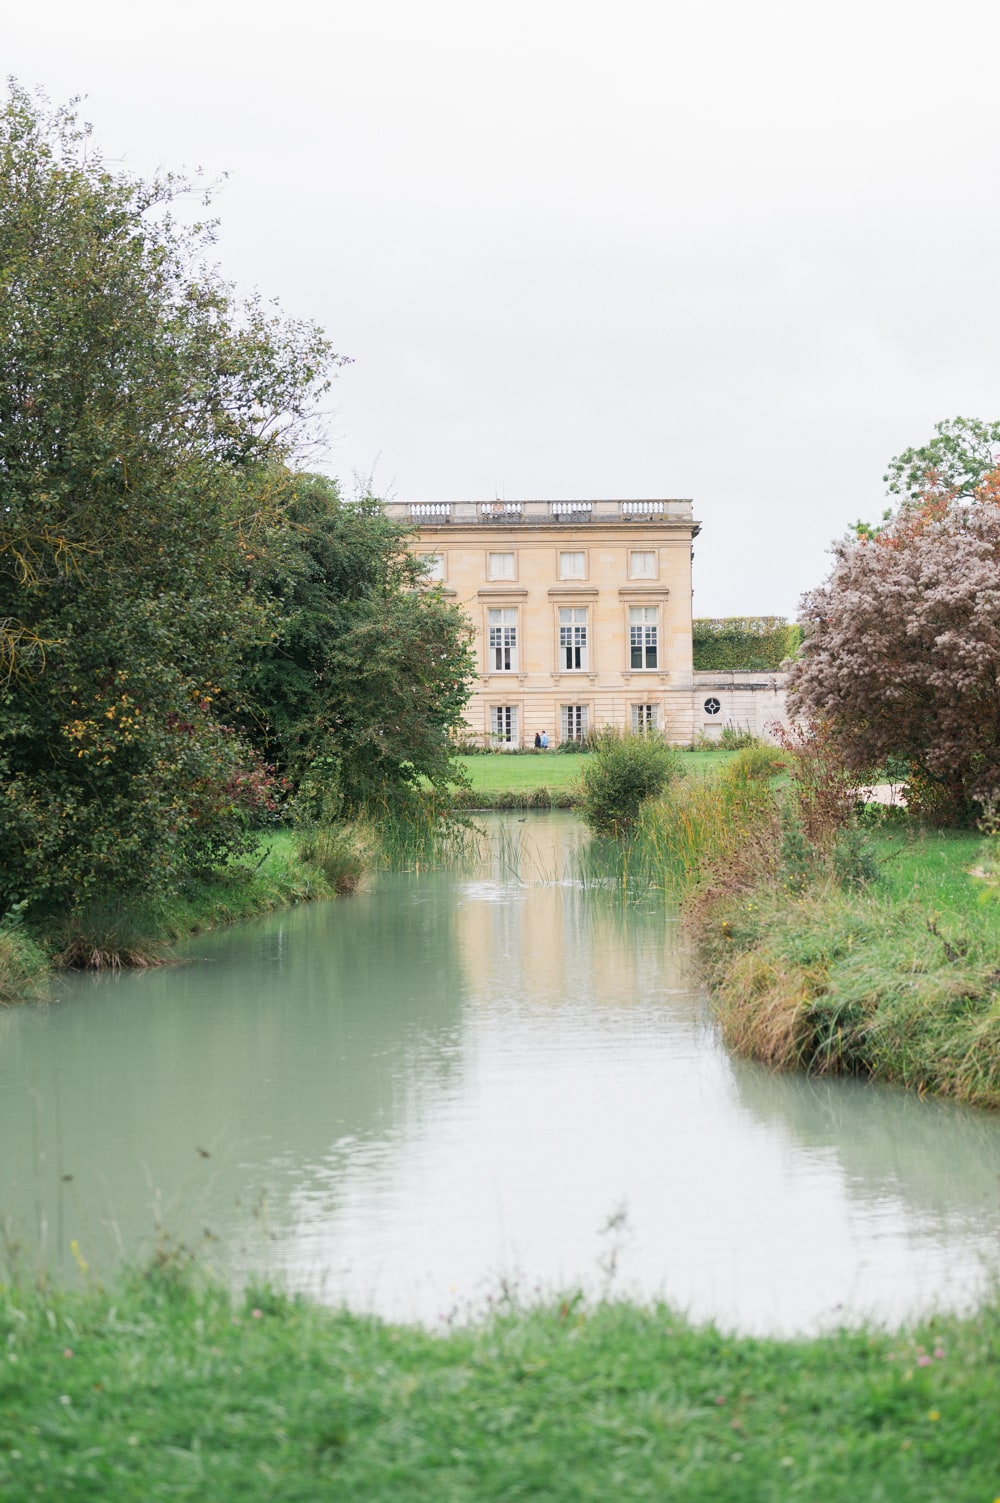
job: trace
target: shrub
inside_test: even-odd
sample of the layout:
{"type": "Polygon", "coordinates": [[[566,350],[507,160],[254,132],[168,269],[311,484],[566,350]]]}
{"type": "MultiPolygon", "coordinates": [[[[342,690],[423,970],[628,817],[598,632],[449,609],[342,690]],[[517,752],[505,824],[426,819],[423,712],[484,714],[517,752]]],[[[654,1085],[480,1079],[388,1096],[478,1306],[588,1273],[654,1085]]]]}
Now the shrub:
{"type": "Polygon", "coordinates": [[[678,768],[676,754],[659,736],[647,733],[627,733],[608,727],[591,737],[591,754],[584,767],[580,778],[582,812],[586,823],[596,833],[615,836],[625,833],[634,826],[643,803],[661,793],[678,768]]]}
{"type": "Polygon", "coordinates": [[[721,778],[728,783],[753,779],[769,779],[784,771],[787,765],[787,760],[781,749],[769,744],[754,741],[738,753],[722,771],[721,778]]]}

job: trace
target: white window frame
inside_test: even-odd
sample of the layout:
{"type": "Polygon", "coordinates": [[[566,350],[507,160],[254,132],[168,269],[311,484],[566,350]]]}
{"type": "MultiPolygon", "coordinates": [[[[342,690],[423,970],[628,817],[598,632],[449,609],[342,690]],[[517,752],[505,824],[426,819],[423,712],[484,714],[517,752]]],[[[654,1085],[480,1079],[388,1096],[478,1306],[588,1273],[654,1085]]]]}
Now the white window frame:
{"type": "Polygon", "coordinates": [[[560,709],[560,738],[562,742],[573,741],[585,741],[589,733],[589,704],[561,704],[560,709]]]}
{"type": "Polygon", "coordinates": [[[631,708],[631,729],[634,734],[659,731],[660,726],[659,705],[655,703],[632,703],[631,708]]]}
{"type": "Polygon", "coordinates": [[[587,556],[585,550],[560,550],[559,555],[559,579],[564,580],[585,580],[587,576],[587,556]]]}
{"type": "Polygon", "coordinates": [[[631,671],[657,670],[659,666],[659,611],[657,606],[633,605],[629,607],[629,663],[631,671]]]}
{"type": "Polygon", "coordinates": [[[490,739],[500,745],[518,746],[519,742],[519,706],[510,704],[493,704],[489,708],[490,739]]]}
{"type": "Polygon", "coordinates": [[[519,667],[518,614],[517,607],[490,607],[487,612],[487,673],[517,672],[519,667]]]}
{"type": "Polygon", "coordinates": [[[589,670],[589,613],[587,607],[573,606],[559,606],[558,611],[558,672],[584,672],[589,670]]]}
{"type": "Polygon", "coordinates": [[[491,551],[487,553],[487,580],[492,581],[514,581],[517,577],[517,562],[516,551],[491,551]]]}
{"type": "Polygon", "coordinates": [[[658,556],[656,550],[630,550],[629,559],[629,579],[655,580],[658,576],[658,556]]]}

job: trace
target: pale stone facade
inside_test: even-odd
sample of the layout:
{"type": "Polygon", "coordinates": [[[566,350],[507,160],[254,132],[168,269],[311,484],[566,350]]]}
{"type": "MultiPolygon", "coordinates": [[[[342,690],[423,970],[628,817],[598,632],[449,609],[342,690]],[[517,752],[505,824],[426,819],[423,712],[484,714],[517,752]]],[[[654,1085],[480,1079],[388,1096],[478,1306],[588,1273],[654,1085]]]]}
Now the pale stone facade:
{"type": "Polygon", "coordinates": [[[471,740],[513,749],[532,745],[536,733],[546,732],[551,745],[581,738],[607,724],[633,729],[655,727],[674,743],[689,744],[701,733],[716,735],[727,721],[764,733],[768,722],[780,717],[778,675],[692,673],[692,544],[699,531],[690,500],[660,500],[386,503],[387,514],[419,528],[413,551],[430,558],[432,576],[463,609],[475,628],[479,681],[465,713],[471,740]]]}

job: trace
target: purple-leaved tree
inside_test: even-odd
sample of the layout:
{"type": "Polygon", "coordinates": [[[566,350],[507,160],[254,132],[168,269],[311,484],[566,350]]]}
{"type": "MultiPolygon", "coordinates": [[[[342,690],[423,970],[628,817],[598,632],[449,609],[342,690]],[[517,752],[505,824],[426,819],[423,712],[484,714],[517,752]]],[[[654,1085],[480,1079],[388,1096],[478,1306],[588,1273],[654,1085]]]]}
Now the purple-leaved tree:
{"type": "Polygon", "coordinates": [[[790,706],[793,713],[828,725],[849,768],[865,775],[892,757],[909,763],[914,796],[948,816],[961,817],[976,805],[1000,796],[1000,469],[989,472],[970,500],[929,485],[923,499],[912,503],[874,535],[838,544],[829,580],[802,598],[801,615],[805,636],[801,657],[792,672],[790,706]]]}

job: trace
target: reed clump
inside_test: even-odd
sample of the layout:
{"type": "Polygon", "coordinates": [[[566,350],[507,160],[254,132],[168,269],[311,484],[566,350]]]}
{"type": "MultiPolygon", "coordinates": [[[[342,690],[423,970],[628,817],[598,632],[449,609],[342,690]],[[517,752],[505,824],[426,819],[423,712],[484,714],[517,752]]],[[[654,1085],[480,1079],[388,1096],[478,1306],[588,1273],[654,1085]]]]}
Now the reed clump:
{"type": "Polygon", "coordinates": [[[43,987],[50,963],[47,954],[30,936],[19,921],[19,916],[15,914],[0,924],[0,1004],[11,1003],[39,993],[43,987]]]}
{"type": "Polygon", "coordinates": [[[578,807],[579,793],[575,786],[567,787],[552,787],[543,784],[534,788],[524,789],[511,788],[494,790],[471,788],[456,789],[452,796],[452,806],[457,810],[476,812],[516,810],[537,810],[570,809],[578,807]]]}
{"type": "Polygon", "coordinates": [[[355,828],[337,827],[304,829],[299,836],[298,855],[304,865],[318,870],[329,887],[336,895],[343,896],[355,892],[371,862],[371,853],[364,848],[359,832],[355,828]]]}
{"type": "Polygon", "coordinates": [[[111,898],[105,901],[89,903],[63,917],[56,928],[54,962],[59,968],[95,970],[147,969],[164,963],[167,957],[167,937],[163,932],[166,907],[132,903],[126,898],[111,898]]]}
{"type": "Polygon", "coordinates": [[[468,812],[455,806],[453,790],[446,793],[432,787],[410,788],[406,797],[371,801],[357,822],[359,834],[372,854],[372,862],[392,870],[407,870],[440,866],[460,858],[480,837],[468,812]]]}

